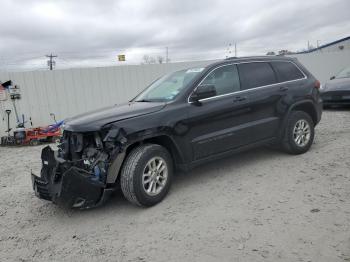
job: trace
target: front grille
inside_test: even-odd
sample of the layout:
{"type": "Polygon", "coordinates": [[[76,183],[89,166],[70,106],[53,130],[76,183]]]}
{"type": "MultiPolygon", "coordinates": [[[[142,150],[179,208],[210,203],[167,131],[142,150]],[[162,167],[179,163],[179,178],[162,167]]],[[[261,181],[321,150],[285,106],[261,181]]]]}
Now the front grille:
{"type": "Polygon", "coordinates": [[[350,101],[350,91],[330,91],[322,93],[322,99],[325,101],[342,101],[347,100],[345,101],[350,101]]]}
{"type": "Polygon", "coordinates": [[[331,98],[333,100],[341,100],[343,96],[341,95],[332,95],[331,98]]]}
{"type": "Polygon", "coordinates": [[[344,90],[345,91],[337,90],[335,91],[329,91],[322,93],[322,96],[350,96],[350,91],[344,90]]]}

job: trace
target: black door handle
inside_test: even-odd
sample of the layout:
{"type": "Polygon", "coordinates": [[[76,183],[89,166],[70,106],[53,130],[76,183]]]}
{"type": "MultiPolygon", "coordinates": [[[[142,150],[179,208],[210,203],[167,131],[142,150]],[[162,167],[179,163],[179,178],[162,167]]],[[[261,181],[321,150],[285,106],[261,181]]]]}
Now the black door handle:
{"type": "Polygon", "coordinates": [[[233,101],[234,102],[239,102],[244,101],[248,98],[244,96],[238,96],[234,98],[233,101]]]}
{"type": "Polygon", "coordinates": [[[280,87],[280,91],[287,91],[288,89],[288,87],[282,86],[284,87],[280,87]]]}

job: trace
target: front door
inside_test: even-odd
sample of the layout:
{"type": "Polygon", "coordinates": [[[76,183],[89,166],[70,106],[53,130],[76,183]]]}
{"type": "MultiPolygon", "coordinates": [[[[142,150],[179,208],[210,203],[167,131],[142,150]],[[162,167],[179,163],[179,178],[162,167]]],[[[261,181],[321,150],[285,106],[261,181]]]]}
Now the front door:
{"type": "Polygon", "coordinates": [[[249,143],[249,134],[244,127],[245,123],[249,122],[251,110],[249,104],[249,98],[243,94],[240,94],[240,84],[237,66],[233,64],[221,66],[211,71],[203,80],[199,85],[214,85],[217,93],[216,96],[204,99],[200,101],[200,105],[193,103],[189,105],[189,118],[187,123],[189,128],[188,137],[188,141],[191,145],[193,157],[194,161],[205,158],[214,154],[218,154],[249,143]]]}

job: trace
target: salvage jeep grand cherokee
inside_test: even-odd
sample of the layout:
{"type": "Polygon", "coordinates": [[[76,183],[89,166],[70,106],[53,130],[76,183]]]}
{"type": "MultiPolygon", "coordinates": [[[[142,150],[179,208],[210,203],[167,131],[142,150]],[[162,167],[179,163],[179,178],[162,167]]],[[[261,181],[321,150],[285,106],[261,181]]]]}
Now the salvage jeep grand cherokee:
{"type": "Polygon", "coordinates": [[[58,152],[47,147],[42,150],[42,168],[40,178],[32,174],[33,187],[37,196],[61,205],[76,208],[87,208],[99,205],[120,185],[124,195],[130,202],[142,206],[152,206],[161,201],[169,190],[173,177],[174,170],[188,170],[196,165],[240,151],[266,144],[277,144],[290,154],[300,154],[309,150],[314,138],[314,127],[321,120],[322,104],[319,93],[320,84],[296,59],[280,57],[251,57],[249,58],[230,58],[202,68],[193,68],[171,73],[157,80],[132,100],[125,104],[108,107],[97,111],[77,116],[66,121],[58,152]]]}

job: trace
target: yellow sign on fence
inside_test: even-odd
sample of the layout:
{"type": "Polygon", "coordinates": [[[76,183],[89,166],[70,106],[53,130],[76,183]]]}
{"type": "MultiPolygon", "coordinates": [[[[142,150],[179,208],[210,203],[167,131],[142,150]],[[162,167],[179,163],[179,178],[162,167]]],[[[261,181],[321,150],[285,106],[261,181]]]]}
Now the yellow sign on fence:
{"type": "Polygon", "coordinates": [[[121,54],[123,55],[118,55],[118,61],[126,61],[125,56],[126,55],[121,54]]]}

